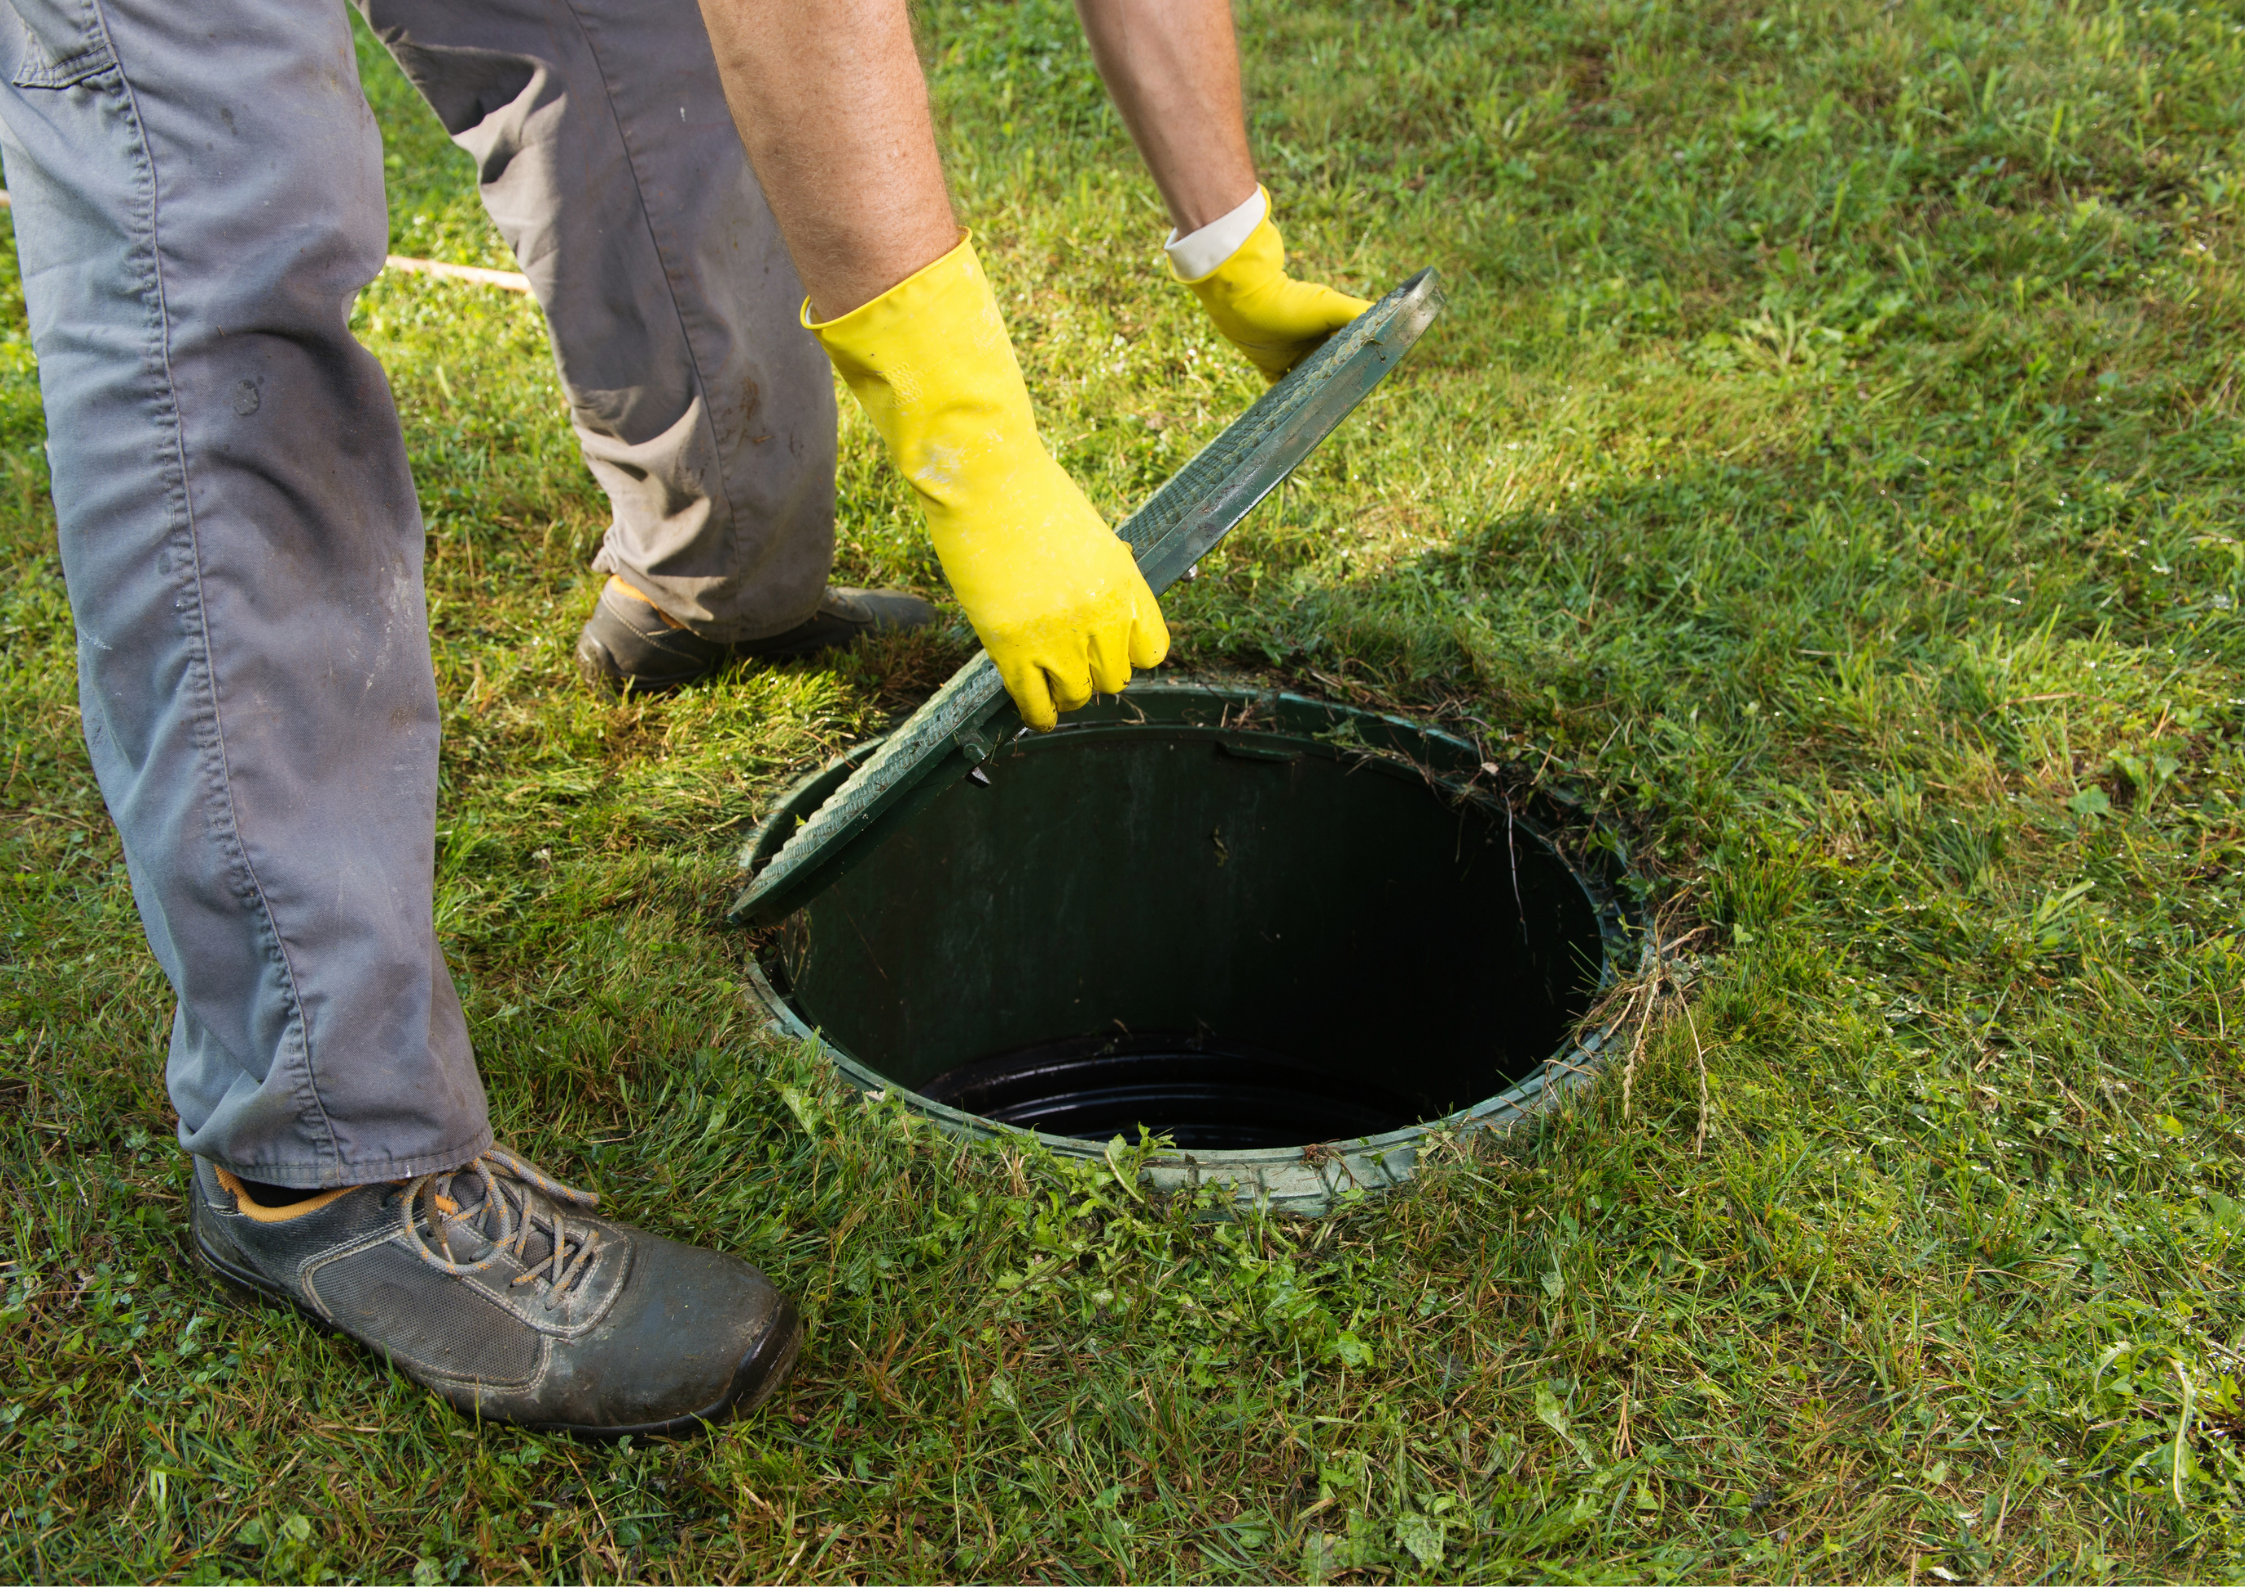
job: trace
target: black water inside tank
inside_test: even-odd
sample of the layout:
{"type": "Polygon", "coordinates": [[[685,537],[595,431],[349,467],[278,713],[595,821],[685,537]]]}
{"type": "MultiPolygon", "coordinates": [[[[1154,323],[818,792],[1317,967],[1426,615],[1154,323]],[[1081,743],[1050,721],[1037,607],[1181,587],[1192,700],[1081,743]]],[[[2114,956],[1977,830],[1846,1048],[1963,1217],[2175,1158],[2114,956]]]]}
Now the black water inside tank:
{"type": "Polygon", "coordinates": [[[1412,1097],[1390,1094],[1360,1077],[1337,1077],[1277,1053],[1190,1035],[1137,1035],[1126,1038],[1071,1038],[959,1066],[917,1087],[929,1099],[1006,1124],[1087,1140],[1137,1139],[1140,1129],[1171,1137],[1178,1147],[1211,1151],[1277,1147],[1382,1134],[1414,1122],[1419,1107],[1412,1097]]]}
{"type": "MultiPolygon", "coordinates": [[[[1464,799],[1412,763],[1370,759],[1312,737],[1350,719],[1397,724],[1309,701],[1254,731],[1162,716],[1164,702],[1133,689],[1149,719],[1087,725],[1014,741],[986,764],[988,785],[963,779],[920,810],[786,926],[774,978],[804,1020],[867,1067],[922,1095],[997,1121],[1100,1141],[1146,1128],[1207,1150],[1344,1140],[1428,1120],[1502,1092],[1556,1052],[1595,987],[1605,944],[1585,884],[1531,825],[1494,800],[1464,799]]],[[[1429,736],[1420,760],[1455,759],[1462,745],[1429,736]]]]}

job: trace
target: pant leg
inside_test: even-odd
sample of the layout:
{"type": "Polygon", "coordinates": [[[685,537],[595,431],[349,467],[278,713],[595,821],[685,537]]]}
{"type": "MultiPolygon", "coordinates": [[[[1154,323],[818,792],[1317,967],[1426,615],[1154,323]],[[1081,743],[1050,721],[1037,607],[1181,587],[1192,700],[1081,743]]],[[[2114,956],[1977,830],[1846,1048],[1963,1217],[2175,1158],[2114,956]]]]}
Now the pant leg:
{"type": "Polygon", "coordinates": [[[797,318],[803,292],[727,109],[696,0],[358,0],[372,25],[459,144],[477,158],[485,203],[545,308],[561,377],[586,460],[611,499],[614,519],[594,567],[617,574],[694,631],[715,639],[754,639],[790,629],[817,607],[832,559],[836,417],[829,364],[797,318]]]}
{"type": "Polygon", "coordinates": [[[395,410],[381,368],[346,330],[351,299],[382,265],[387,231],[378,134],[359,88],[345,13],[318,0],[11,0],[25,25],[0,24],[0,137],[46,411],[62,560],[77,631],[84,737],[124,850],[147,938],[179,997],[167,1078],[186,1148],[259,1180],[300,1187],[364,1182],[460,1164],[491,1139],[461,1012],[433,934],[432,892],[439,722],[422,587],[423,531],[395,410]]]}

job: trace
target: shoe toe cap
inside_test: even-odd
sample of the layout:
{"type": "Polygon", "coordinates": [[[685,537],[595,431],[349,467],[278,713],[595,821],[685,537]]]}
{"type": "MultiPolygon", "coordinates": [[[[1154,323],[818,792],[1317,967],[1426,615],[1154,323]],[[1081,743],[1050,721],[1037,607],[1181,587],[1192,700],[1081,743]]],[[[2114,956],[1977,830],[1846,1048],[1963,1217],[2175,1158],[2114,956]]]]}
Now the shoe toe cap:
{"type": "Polygon", "coordinates": [[[560,1420],[580,1430],[618,1433],[675,1431],[697,1419],[716,1420],[767,1394],[793,1362],[794,1307],[756,1269],[732,1256],[635,1232],[632,1269],[614,1305],[583,1337],[555,1343],[549,1386],[544,1397],[560,1420]]]}

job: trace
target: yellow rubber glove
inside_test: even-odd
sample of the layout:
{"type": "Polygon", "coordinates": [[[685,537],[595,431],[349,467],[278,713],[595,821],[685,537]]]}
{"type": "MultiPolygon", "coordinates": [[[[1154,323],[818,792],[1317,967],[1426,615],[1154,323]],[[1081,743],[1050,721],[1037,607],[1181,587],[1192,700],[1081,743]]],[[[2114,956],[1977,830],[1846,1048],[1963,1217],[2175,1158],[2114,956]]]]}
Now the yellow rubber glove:
{"type": "Polygon", "coordinates": [[[1155,667],[1168,652],[1167,626],[1126,544],[1114,534],[1040,442],[1022,376],[992,291],[966,234],[955,249],[864,306],[829,322],[813,323],[807,300],[801,314],[889,447],[891,458],[920,498],[931,538],[952,588],[1026,721],[1040,730],[1055,727],[1058,713],[1126,687],[1133,667],[1155,667]]]}
{"type": "Polygon", "coordinates": [[[1201,299],[1217,329],[1255,363],[1269,382],[1276,382],[1326,339],[1372,305],[1319,284],[1295,281],[1284,274],[1285,254],[1282,237],[1269,218],[1269,197],[1265,190],[1265,218],[1232,255],[1215,270],[1200,278],[1181,281],[1201,299]]]}

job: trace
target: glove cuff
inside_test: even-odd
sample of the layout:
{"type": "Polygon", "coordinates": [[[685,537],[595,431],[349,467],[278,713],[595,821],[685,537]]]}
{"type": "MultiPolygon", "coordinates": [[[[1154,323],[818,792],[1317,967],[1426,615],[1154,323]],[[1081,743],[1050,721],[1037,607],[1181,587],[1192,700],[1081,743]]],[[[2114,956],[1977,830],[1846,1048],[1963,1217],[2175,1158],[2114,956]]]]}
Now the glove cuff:
{"type": "Polygon", "coordinates": [[[1209,303],[1230,299],[1265,282],[1272,276],[1283,273],[1285,257],[1283,238],[1269,216],[1269,204],[1265,193],[1264,214],[1257,224],[1221,263],[1203,275],[1188,278],[1179,271],[1174,257],[1168,261],[1172,277],[1209,303]]]}
{"type": "Polygon", "coordinates": [[[971,233],[963,232],[957,247],[859,308],[827,322],[814,321],[806,299],[800,321],[815,336],[887,445],[896,466],[932,513],[931,528],[956,501],[965,477],[972,472],[989,488],[1015,465],[1024,447],[1042,450],[1024,381],[991,286],[972,247],[971,233]]]}
{"type": "Polygon", "coordinates": [[[958,357],[953,348],[962,341],[985,341],[992,330],[1002,339],[1005,334],[992,289],[980,265],[969,230],[963,228],[954,248],[866,303],[829,321],[815,321],[811,301],[806,297],[798,314],[801,325],[815,336],[845,379],[932,356],[958,357]]]}
{"type": "Polygon", "coordinates": [[[1197,280],[1218,270],[1269,215],[1270,205],[1268,191],[1259,184],[1241,204],[1183,237],[1174,228],[1163,245],[1173,273],[1180,281],[1197,280]]]}

